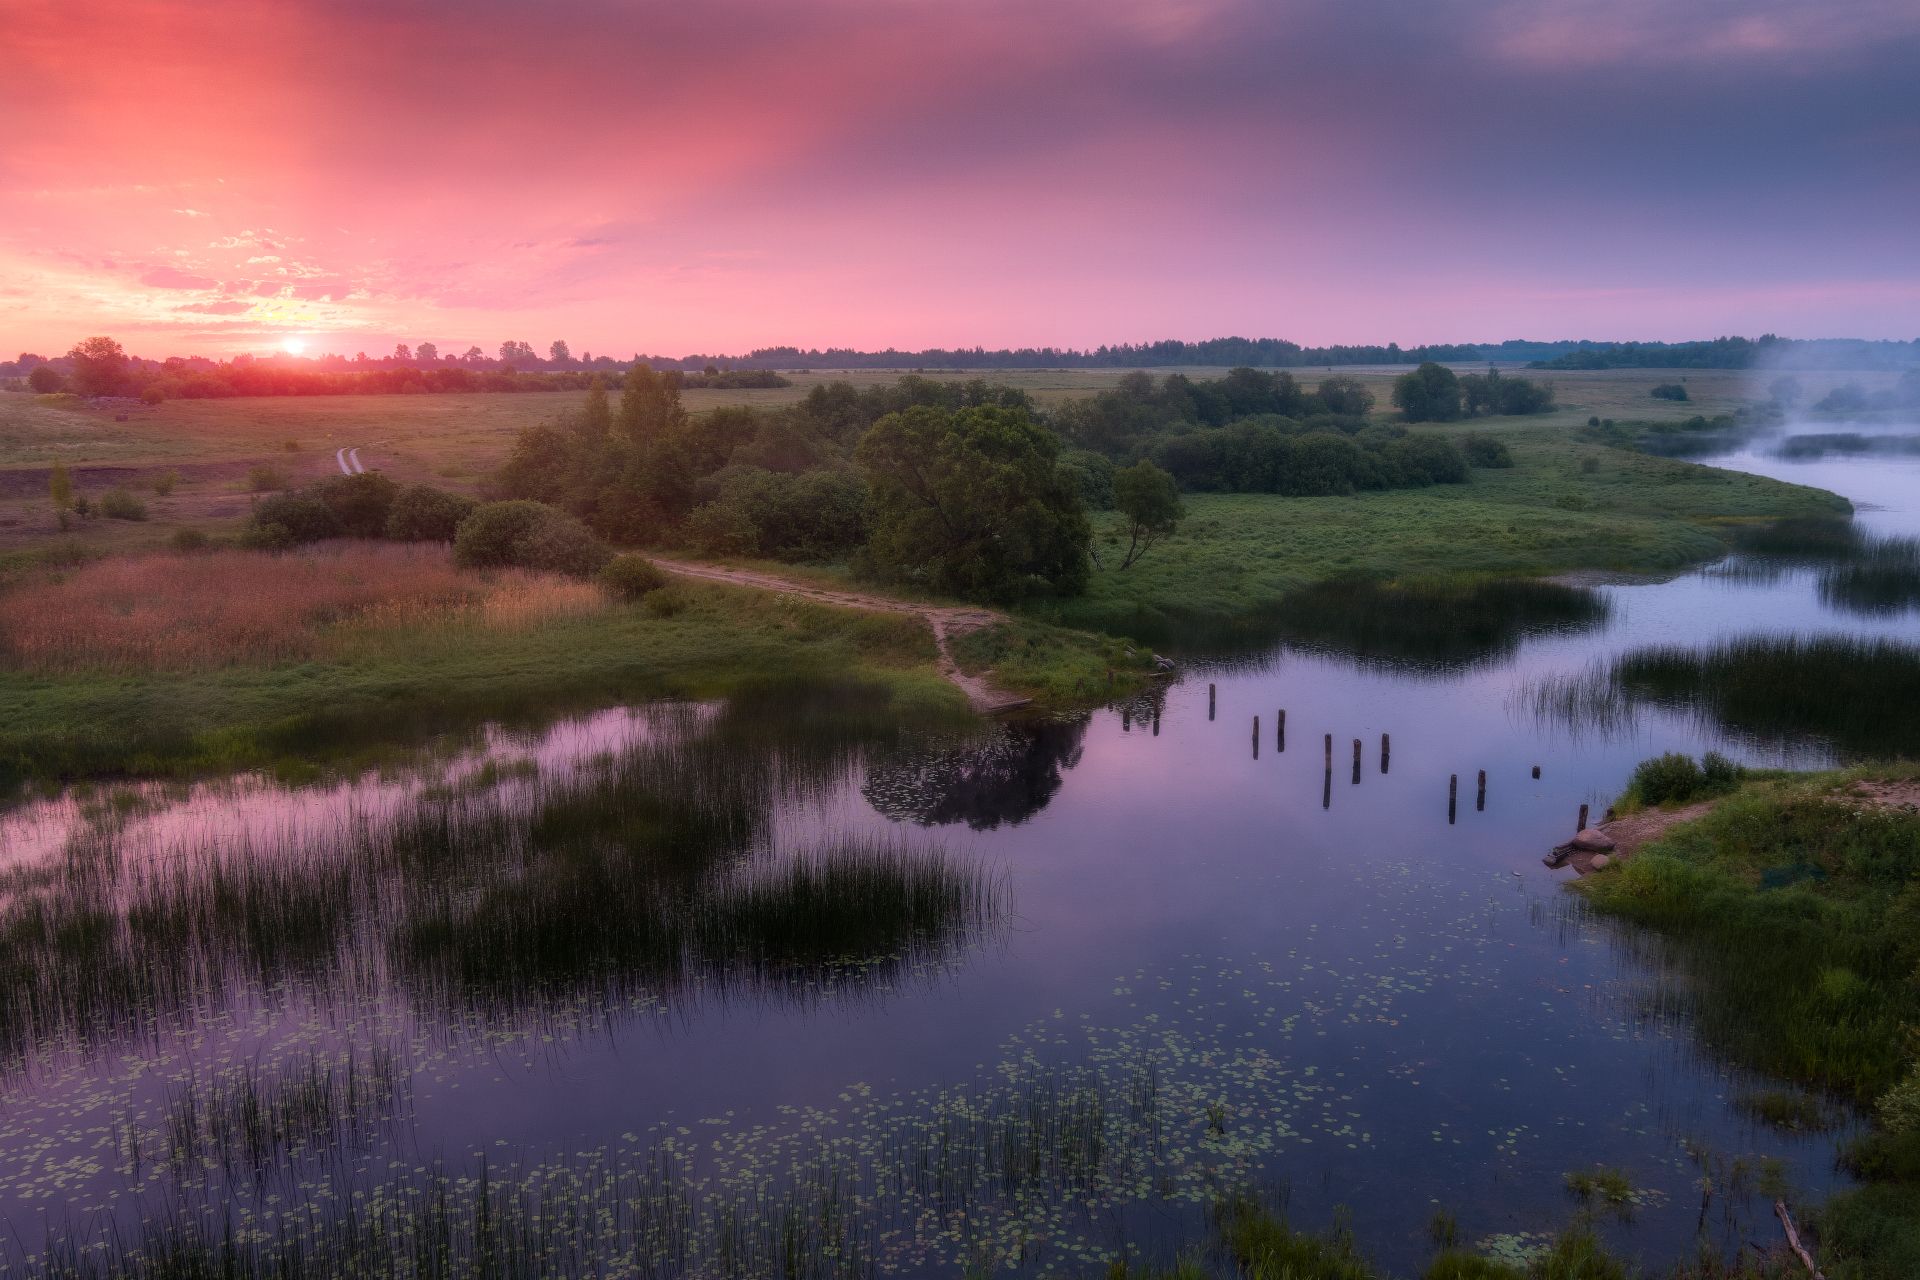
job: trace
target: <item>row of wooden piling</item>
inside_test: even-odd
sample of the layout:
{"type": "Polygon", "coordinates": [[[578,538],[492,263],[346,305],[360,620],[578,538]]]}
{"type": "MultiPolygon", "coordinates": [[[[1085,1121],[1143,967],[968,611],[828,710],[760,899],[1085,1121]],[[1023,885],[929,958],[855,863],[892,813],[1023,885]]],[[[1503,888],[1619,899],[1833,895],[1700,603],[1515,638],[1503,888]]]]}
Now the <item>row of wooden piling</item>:
{"type": "MultiPolygon", "coordinates": [[[[1323,807],[1330,807],[1333,760],[1333,733],[1323,734],[1323,755],[1325,770],[1323,789],[1323,807]]],[[[1363,740],[1355,737],[1352,741],[1352,784],[1357,785],[1362,780],[1363,740]]],[[[1379,772],[1383,775],[1389,774],[1391,760],[1391,733],[1382,732],[1380,740],[1379,772]]],[[[1485,811],[1488,778],[1487,771],[1477,770],[1475,806],[1477,812],[1485,811]]],[[[1448,816],[1450,825],[1456,821],[1459,777],[1454,774],[1449,777],[1448,816]]],[[[1283,708],[1276,711],[1276,751],[1285,752],[1287,711],[1283,708]]],[[[1257,714],[1252,718],[1251,751],[1254,759],[1258,760],[1261,743],[1261,717],[1257,714]]],[[[1208,683],[1209,721],[1217,719],[1217,685],[1208,683]]],[[[1588,825],[1590,806],[1584,802],[1579,808],[1576,830],[1584,830],[1588,825]]],[[[1535,763],[1530,770],[1532,779],[1540,780],[1543,768],[1535,763]]],[[[1159,729],[1159,716],[1156,712],[1153,722],[1153,731],[1157,736],[1159,729]]],[[[1606,816],[1610,821],[1613,815],[1610,809],[1606,816]]]]}

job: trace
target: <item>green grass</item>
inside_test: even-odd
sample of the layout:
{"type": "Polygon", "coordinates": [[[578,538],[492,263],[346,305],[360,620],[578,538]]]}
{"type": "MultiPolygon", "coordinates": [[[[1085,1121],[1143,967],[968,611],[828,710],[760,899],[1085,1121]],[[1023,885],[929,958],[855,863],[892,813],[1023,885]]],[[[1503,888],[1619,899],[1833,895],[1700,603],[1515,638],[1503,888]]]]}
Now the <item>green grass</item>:
{"type": "Polygon", "coordinates": [[[570,709],[657,696],[715,697],[763,680],[819,675],[870,683],[903,715],[962,715],[962,696],[936,672],[934,646],[925,626],[911,617],[835,609],[751,590],[692,583],[675,585],[671,617],[645,602],[517,631],[451,622],[355,632],[325,661],[183,673],[53,676],[0,672],[0,771],[14,777],[181,773],[350,756],[357,751],[495,720],[541,722],[570,709]]]}
{"type": "MultiPolygon", "coordinates": [[[[1920,814],[1908,807],[1866,807],[1846,795],[1858,784],[1920,781],[1920,766],[1903,765],[1748,782],[1702,819],[1677,827],[1630,859],[1579,882],[1583,893],[1599,911],[1655,930],[1667,978],[1651,998],[1657,1006],[1690,1017],[1710,1045],[1745,1066],[1867,1106],[1920,1078],[1914,1029],[1920,1026],[1920,814]]],[[[1920,1127],[1887,1127],[1869,1134],[1845,1154],[1867,1185],[1837,1195],[1814,1217],[1823,1267],[1836,1280],[1903,1280],[1920,1273],[1920,1127]]],[[[1797,1114],[1800,1108],[1761,1105],[1762,1116],[1797,1114]]]]}
{"type": "Polygon", "coordinates": [[[1060,704],[1134,692],[1154,674],[1148,650],[1110,637],[1042,624],[1022,618],[986,627],[952,638],[951,645],[957,664],[967,673],[991,672],[994,685],[1047,703],[1060,704]]]}
{"type": "MultiPolygon", "coordinates": [[[[1849,506],[1835,495],[1773,480],[1581,443],[1566,428],[1523,420],[1495,419],[1470,428],[1506,441],[1517,462],[1513,469],[1473,471],[1470,483],[1322,498],[1286,498],[1269,495],[1188,495],[1188,517],[1176,532],[1130,569],[1100,568],[1083,598],[1035,605],[1028,611],[1065,625],[1146,635],[1185,618],[1242,617],[1278,607],[1287,594],[1315,582],[1344,577],[1410,578],[1559,573],[1580,570],[1670,572],[1723,553],[1741,524],[1769,518],[1845,515],[1849,506]]],[[[1119,536],[1117,516],[1096,516],[1096,537],[1105,546],[1119,536]]]]}

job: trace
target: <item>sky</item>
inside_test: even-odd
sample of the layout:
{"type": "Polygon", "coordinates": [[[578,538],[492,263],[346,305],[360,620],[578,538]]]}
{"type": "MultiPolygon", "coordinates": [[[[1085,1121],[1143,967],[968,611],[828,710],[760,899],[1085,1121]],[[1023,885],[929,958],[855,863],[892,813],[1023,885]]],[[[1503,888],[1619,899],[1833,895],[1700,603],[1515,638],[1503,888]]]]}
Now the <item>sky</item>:
{"type": "Polygon", "coordinates": [[[1910,0],[1003,0],[302,0],[0,0],[0,350],[58,354],[86,335],[110,333],[140,355],[367,350],[431,340],[443,351],[565,338],[575,354],[732,353],[758,346],[1063,346],[1238,334],[1319,343],[1582,337],[1679,340],[1727,333],[1914,338],[1920,329],[1920,2],[1910,0]]]}

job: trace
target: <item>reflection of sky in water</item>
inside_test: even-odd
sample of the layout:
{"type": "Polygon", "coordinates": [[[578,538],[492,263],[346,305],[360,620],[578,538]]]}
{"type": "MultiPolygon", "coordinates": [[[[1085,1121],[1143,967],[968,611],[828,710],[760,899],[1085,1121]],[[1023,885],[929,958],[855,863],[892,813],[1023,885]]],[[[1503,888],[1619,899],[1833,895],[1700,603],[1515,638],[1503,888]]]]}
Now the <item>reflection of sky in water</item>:
{"type": "MultiPolygon", "coordinates": [[[[1004,1059],[1121,1064],[1149,1051],[1166,1069],[1167,1096],[1189,1112],[1217,1101],[1261,1176],[1288,1181],[1296,1220],[1317,1225],[1341,1202],[1380,1261],[1406,1270],[1424,1256],[1423,1226],[1436,1203],[1456,1211],[1468,1237],[1551,1229],[1569,1214],[1560,1174],[1577,1164],[1617,1163],[1656,1193],[1624,1237],[1654,1258],[1678,1256],[1693,1238],[1694,1173],[1681,1142],[1696,1137],[1725,1154],[1776,1153],[1814,1190],[1832,1179],[1830,1138],[1790,1139],[1756,1130],[1730,1103],[1750,1082],[1698,1056],[1684,1031],[1633,1016],[1644,973],[1594,925],[1571,920],[1541,853],[1571,832],[1579,804],[1605,805],[1638,759],[1659,750],[1745,749],[1688,720],[1648,712],[1621,734],[1581,733],[1531,715],[1515,692],[1638,644],[1705,642],[1764,630],[1916,636],[1916,617],[1856,618],[1827,609],[1806,570],[1755,580],[1711,567],[1656,585],[1606,586],[1613,616],[1596,632],[1531,637],[1511,659],[1435,677],[1285,651],[1260,664],[1189,673],[1166,692],[1158,723],[1105,710],[1031,736],[1010,731],[979,759],[952,743],[925,744],[780,811],[772,843],[794,849],[849,831],[940,843],[1005,875],[1016,917],[992,947],[858,998],[807,1004],[717,997],[517,1028],[448,1030],[394,1002],[321,1011],[291,991],[152,1046],[127,1046],[96,1063],[51,1063],[35,1081],[11,1083],[0,1153],[5,1215],[18,1231],[54,1203],[114,1184],[106,1134],[130,1113],[154,1118],[166,1078],[269,1047],[270,1056],[373,1040],[399,1045],[416,1068],[410,1144],[419,1151],[524,1153],[628,1145],[684,1126],[715,1164],[772,1156],[798,1107],[857,1147],[885,1128],[875,1111],[895,1096],[989,1077],[1004,1059]],[[1322,734],[1335,737],[1330,807],[1322,808],[1322,734]],[[1446,820],[1448,775],[1462,779],[1457,820],[1446,820]],[[1287,750],[1274,751],[1274,712],[1287,709],[1287,750]],[[1350,781],[1352,739],[1364,741],[1361,782],[1350,781]],[[1486,811],[1473,804],[1478,769],[1489,773],[1486,811]],[[1390,772],[1380,772],[1381,733],[1394,740],[1390,772]],[[1218,684],[1218,719],[1208,721],[1207,681],[1218,684]],[[1256,714],[1265,740],[1255,760],[1248,738],[1256,714]]],[[[262,832],[391,811],[417,793],[418,779],[374,778],[285,792],[248,780],[192,790],[189,804],[156,787],[129,823],[168,842],[231,822],[262,832]]],[[[1879,507],[1860,516],[1876,534],[1920,532],[1920,460],[1786,459],[1760,441],[1724,463],[1837,490],[1879,507]]],[[[615,710],[490,748],[502,760],[533,758],[548,777],[646,732],[646,719],[615,710]]],[[[17,811],[0,828],[13,858],[51,851],[73,809],[56,804],[17,811]]],[[[451,756],[431,781],[457,785],[484,757],[451,756]]],[[[1095,1215],[1072,1229],[1103,1248],[1119,1229],[1095,1215]]],[[[1133,1222],[1134,1235],[1193,1225],[1178,1215],[1133,1222]]]]}

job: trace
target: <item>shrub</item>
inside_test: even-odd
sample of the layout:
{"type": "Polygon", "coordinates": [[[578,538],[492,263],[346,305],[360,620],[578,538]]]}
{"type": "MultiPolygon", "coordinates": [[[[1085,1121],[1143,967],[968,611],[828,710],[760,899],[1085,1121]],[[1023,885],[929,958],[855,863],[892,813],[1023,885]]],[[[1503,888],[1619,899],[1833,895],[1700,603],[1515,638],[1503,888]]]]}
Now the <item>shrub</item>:
{"type": "Polygon", "coordinates": [[[1461,446],[1469,466],[1494,469],[1510,468],[1515,464],[1506,443],[1493,437],[1477,434],[1470,434],[1464,438],[1461,446]]]}
{"type": "Polygon", "coordinates": [[[211,543],[206,534],[195,528],[188,527],[177,529],[170,538],[170,545],[175,552],[182,554],[193,554],[207,549],[211,543]]]}
{"type": "Polygon", "coordinates": [[[340,536],[340,524],[332,509],[313,495],[306,493],[282,493],[264,499],[255,504],[247,537],[248,545],[266,549],[272,549],[340,536]]]}
{"type": "Polygon", "coordinates": [[[1920,1063],[1917,1063],[1900,1082],[1879,1099],[1878,1112],[1882,1125],[1890,1132],[1897,1134],[1920,1133],[1920,1063]]]}
{"type": "Polygon", "coordinates": [[[1679,402],[1689,401],[1689,395],[1685,386],[1677,383],[1658,384],[1650,390],[1650,397],[1679,402]]]}
{"type": "Polygon", "coordinates": [[[599,579],[606,589],[617,598],[628,601],[639,600],[668,583],[668,576],[644,556],[633,553],[623,553],[614,557],[600,570],[599,579]]]}
{"type": "Polygon", "coordinates": [[[384,535],[389,514],[398,490],[392,481],[376,473],[331,476],[311,487],[311,493],[333,513],[341,536],[373,539],[384,535]]]}
{"type": "Polygon", "coordinates": [[[265,464],[259,464],[250,469],[248,479],[249,490],[256,493],[283,490],[287,487],[289,480],[287,473],[280,468],[265,464]]]}
{"type": "Polygon", "coordinates": [[[384,530],[386,538],[401,541],[452,541],[460,524],[478,505],[472,498],[424,485],[415,485],[399,492],[393,499],[384,530]]]}
{"type": "Polygon", "coordinates": [[[686,523],[686,535],[690,544],[703,554],[715,556],[751,555],[759,548],[760,532],[752,517],[735,502],[722,500],[703,504],[690,514],[686,523]]]}
{"type": "Polygon", "coordinates": [[[165,386],[159,383],[152,383],[142,390],[140,398],[143,403],[150,405],[156,405],[161,403],[167,398],[165,386]]]}
{"type": "Polygon", "coordinates": [[[147,510],[144,504],[132,494],[123,488],[116,488],[109,491],[102,497],[100,505],[102,513],[110,518],[132,521],[143,521],[147,519],[147,510]]]}
{"type": "Polygon", "coordinates": [[[1745,774],[1742,767],[1718,753],[1708,752],[1701,763],[1682,753],[1669,753],[1641,762],[1633,773],[1628,792],[1645,805],[1679,803],[1706,796],[1723,794],[1735,788],[1745,774]]]}
{"type": "Polygon", "coordinates": [[[27,380],[31,390],[37,394],[54,394],[65,390],[65,379],[59,372],[48,365],[43,364],[37,366],[29,372],[27,380]]]}
{"type": "Polygon", "coordinates": [[[642,607],[649,616],[662,619],[674,617],[683,611],[688,605],[688,599],[682,587],[676,583],[650,592],[643,600],[642,607]]]}
{"type": "Polygon", "coordinates": [[[155,495],[161,497],[169,497],[176,487],[180,478],[177,471],[169,470],[153,478],[150,482],[150,486],[155,495]]]}
{"type": "Polygon", "coordinates": [[[465,568],[516,567],[585,576],[595,573],[607,562],[612,553],[574,517],[546,504],[528,500],[510,500],[480,505],[460,523],[454,542],[455,562],[465,568]]]}

